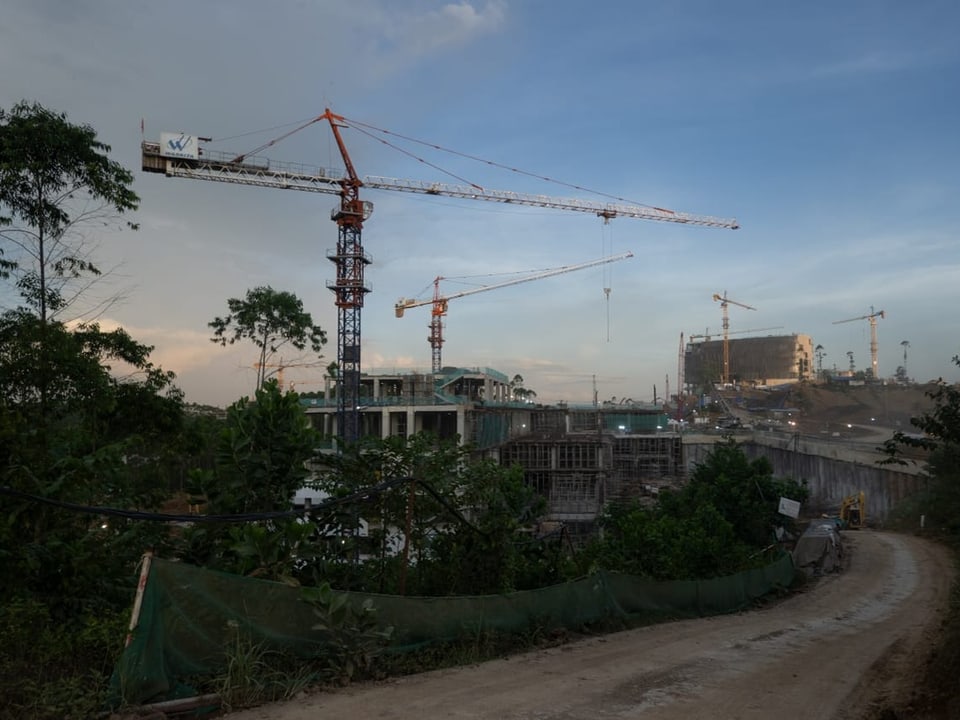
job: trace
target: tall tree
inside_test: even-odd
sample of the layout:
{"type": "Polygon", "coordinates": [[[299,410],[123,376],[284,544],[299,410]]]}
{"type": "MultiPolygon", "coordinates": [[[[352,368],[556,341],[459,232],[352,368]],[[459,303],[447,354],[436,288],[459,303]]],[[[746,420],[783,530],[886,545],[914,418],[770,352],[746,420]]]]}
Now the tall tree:
{"type": "Polygon", "coordinates": [[[293,293],[275,290],[269,286],[262,286],[247,291],[245,298],[231,298],[227,300],[229,312],[225,317],[218,317],[208,324],[214,331],[212,341],[223,346],[243,340],[251,340],[259,349],[256,389],[260,388],[274,374],[279,366],[274,360],[282,349],[288,346],[302,352],[308,348],[320,358],[321,349],[327,340],[325,331],[314,324],[310,313],[304,311],[302,301],[293,293]]]}
{"type": "MultiPolygon", "coordinates": [[[[36,103],[21,102],[8,111],[0,109],[0,237],[19,251],[15,258],[7,258],[6,263],[15,263],[18,288],[26,301],[38,315],[42,324],[70,303],[64,289],[71,280],[100,273],[83,247],[82,236],[73,232],[90,221],[102,222],[138,207],[139,198],[130,188],[132,173],[108,157],[110,147],[99,140],[92,126],[71,124],[64,114],[49,110],[36,103]]],[[[128,221],[127,226],[134,229],[136,225],[128,221]]]]}

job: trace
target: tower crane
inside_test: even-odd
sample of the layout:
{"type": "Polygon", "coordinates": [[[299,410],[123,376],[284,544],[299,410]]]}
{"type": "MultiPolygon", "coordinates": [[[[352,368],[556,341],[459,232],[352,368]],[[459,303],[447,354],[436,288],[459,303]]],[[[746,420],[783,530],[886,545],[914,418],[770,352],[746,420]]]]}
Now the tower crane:
{"type": "MultiPolygon", "coordinates": [[[[879,379],[878,370],[878,348],[877,325],[877,318],[885,319],[885,311],[881,310],[875,312],[872,305],[870,314],[838,321],[834,321],[833,324],[838,324],[857,321],[858,320],[868,320],[870,327],[871,338],[870,342],[871,366],[874,380],[879,379]]],[[[852,365],[852,353],[848,353],[851,357],[851,367],[852,365]]]]}
{"type": "Polygon", "coordinates": [[[732,304],[750,310],[756,310],[756,308],[728,298],[726,289],[722,296],[718,294],[714,293],[712,299],[721,303],[722,313],[723,345],[723,362],[721,384],[726,385],[729,381],[729,324],[728,305],[732,304]]]}
{"type": "Polygon", "coordinates": [[[505,281],[444,295],[440,295],[440,282],[448,278],[437,276],[434,281],[434,291],[432,299],[423,300],[400,298],[395,305],[395,314],[397,318],[403,317],[405,310],[430,304],[432,307],[431,312],[430,333],[428,340],[432,350],[432,373],[439,373],[442,367],[443,317],[447,314],[448,304],[450,300],[517,284],[533,281],[633,257],[633,253],[628,251],[620,254],[577,264],[548,269],[505,281]]]}
{"type": "Polygon", "coordinates": [[[571,211],[595,214],[606,222],[618,216],[705,227],[735,229],[739,227],[736,220],[697,215],[620,201],[602,202],[571,198],[560,198],[489,189],[473,184],[457,185],[373,176],[358,176],[340,130],[349,127],[368,135],[377,128],[347,119],[327,108],[322,114],[247,153],[236,155],[208,150],[199,145],[211,139],[183,133],[161,133],[159,142],[141,141],[142,170],[167,176],[340,195],[339,206],[332,211],[331,218],[339,227],[336,251],[326,256],[336,265],[336,281],[326,284],[333,292],[338,310],[337,349],[340,389],[337,395],[337,433],[347,442],[359,440],[361,344],[361,311],[365,296],[370,290],[364,279],[364,268],[372,262],[362,246],[362,227],[373,211],[373,203],[360,198],[360,188],[394,191],[571,211]],[[345,167],[345,172],[263,160],[253,156],[306,127],[323,122],[328,123],[345,167]]]}
{"type": "Polygon", "coordinates": [[[676,419],[679,428],[683,418],[683,405],[685,389],[684,384],[685,380],[684,355],[685,348],[684,341],[684,333],[681,331],[680,335],[678,357],[677,384],[677,410],[676,419]]]}

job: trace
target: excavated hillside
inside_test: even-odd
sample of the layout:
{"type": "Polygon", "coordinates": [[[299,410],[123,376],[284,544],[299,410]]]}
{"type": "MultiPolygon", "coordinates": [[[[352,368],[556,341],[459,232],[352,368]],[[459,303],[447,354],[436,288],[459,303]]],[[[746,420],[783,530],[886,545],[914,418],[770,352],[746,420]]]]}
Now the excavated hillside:
{"type": "Polygon", "coordinates": [[[934,403],[929,394],[937,388],[933,383],[921,385],[872,385],[850,386],[801,384],[788,388],[775,390],[745,389],[723,393],[727,404],[741,420],[755,425],[795,423],[797,430],[806,434],[824,434],[844,436],[856,436],[873,428],[880,429],[899,430],[905,433],[917,432],[910,419],[934,409],[934,403]]]}

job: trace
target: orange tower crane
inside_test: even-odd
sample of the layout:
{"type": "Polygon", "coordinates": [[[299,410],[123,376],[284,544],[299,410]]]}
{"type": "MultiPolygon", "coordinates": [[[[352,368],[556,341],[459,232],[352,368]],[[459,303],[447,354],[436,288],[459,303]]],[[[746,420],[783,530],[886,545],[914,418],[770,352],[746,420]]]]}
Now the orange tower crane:
{"type": "Polygon", "coordinates": [[[722,314],[723,344],[723,362],[721,384],[726,385],[729,381],[729,322],[728,305],[732,304],[750,310],[756,310],[756,308],[728,298],[725,290],[723,295],[713,294],[713,300],[721,302],[722,314]]]}
{"type": "MultiPolygon", "coordinates": [[[[614,218],[625,217],[705,227],[735,229],[739,227],[737,220],[690,214],[616,199],[607,202],[570,198],[561,198],[490,189],[474,184],[458,185],[374,176],[359,178],[340,130],[351,128],[367,136],[377,132],[386,137],[403,137],[326,110],[322,114],[247,153],[234,154],[211,151],[199,144],[211,140],[184,133],[161,133],[159,142],[141,141],[142,170],[168,176],[339,195],[340,202],[331,215],[338,228],[337,248],[328,258],[336,265],[336,281],[327,285],[334,293],[338,310],[337,351],[340,385],[337,395],[337,433],[345,441],[354,441],[359,438],[361,345],[361,311],[366,293],[370,290],[364,280],[364,269],[372,261],[362,247],[362,226],[372,213],[373,203],[360,199],[360,189],[395,191],[595,214],[606,222],[614,218]],[[299,131],[321,121],[329,124],[346,171],[310,168],[298,163],[278,163],[253,156],[299,131]]],[[[389,140],[376,138],[388,146],[389,140]]],[[[488,165],[508,167],[484,161],[488,165]]],[[[439,146],[421,143],[440,150],[439,146]]]]}
{"type": "Polygon", "coordinates": [[[871,337],[870,341],[871,367],[874,380],[879,379],[878,370],[878,347],[877,324],[877,318],[885,319],[885,311],[882,310],[875,312],[872,305],[870,314],[838,321],[834,321],[833,324],[838,324],[856,321],[865,319],[869,321],[871,337]]]}
{"type": "Polygon", "coordinates": [[[438,275],[434,281],[434,291],[432,299],[423,300],[400,298],[395,305],[395,314],[397,318],[403,317],[405,310],[426,305],[432,305],[429,341],[432,351],[432,373],[438,373],[442,370],[443,318],[447,313],[449,300],[501,288],[550,277],[582,269],[626,259],[633,257],[633,253],[628,251],[623,253],[577,264],[548,269],[501,282],[474,288],[446,295],[440,295],[440,281],[449,279],[438,275]]]}

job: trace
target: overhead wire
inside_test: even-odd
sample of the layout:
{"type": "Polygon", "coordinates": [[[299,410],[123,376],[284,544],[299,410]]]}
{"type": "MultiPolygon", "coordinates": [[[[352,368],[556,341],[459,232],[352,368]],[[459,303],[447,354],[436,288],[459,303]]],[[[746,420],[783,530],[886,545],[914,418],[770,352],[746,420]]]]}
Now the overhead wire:
{"type": "MultiPolygon", "coordinates": [[[[450,149],[437,144],[421,140],[355,120],[344,118],[345,122],[358,131],[362,128],[366,128],[372,131],[395,137],[439,151],[536,179],[612,200],[636,205],[663,212],[674,214],[674,211],[607,193],[535,173],[470,154],[450,149]]],[[[402,152],[407,152],[383,140],[379,141],[402,152]]]]}

